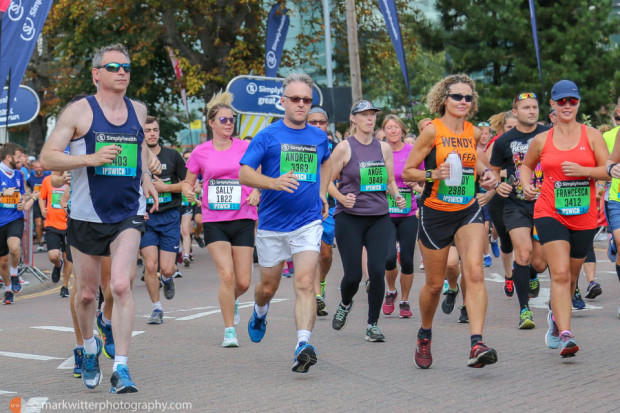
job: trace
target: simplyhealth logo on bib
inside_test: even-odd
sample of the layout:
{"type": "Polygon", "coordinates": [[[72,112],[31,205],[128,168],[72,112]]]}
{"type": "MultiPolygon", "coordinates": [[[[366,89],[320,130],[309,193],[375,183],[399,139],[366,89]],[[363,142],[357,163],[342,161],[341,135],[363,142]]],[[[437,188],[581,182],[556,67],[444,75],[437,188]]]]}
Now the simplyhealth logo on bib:
{"type": "Polygon", "coordinates": [[[554,182],[555,207],[558,213],[562,215],[581,215],[586,213],[589,211],[590,203],[590,181],[586,179],[587,180],[580,180],[558,181],[554,182]]]}
{"type": "Polygon", "coordinates": [[[238,179],[210,179],[208,182],[208,205],[210,210],[239,210],[241,205],[241,200],[242,188],[238,179]]]}
{"type": "Polygon", "coordinates": [[[110,163],[95,167],[95,174],[100,175],[113,176],[136,177],[137,169],[138,142],[137,135],[131,135],[123,133],[118,133],[98,132],[94,132],[96,140],[95,152],[106,146],[113,145],[119,146],[121,150],[117,157],[110,163]]]}
{"type": "Polygon", "coordinates": [[[313,145],[293,144],[281,144],[280,173],[285,174],[292,170],[294,175],[298,181],[316,182],[318,165],[317,151],[317,147],[313,145]]]}

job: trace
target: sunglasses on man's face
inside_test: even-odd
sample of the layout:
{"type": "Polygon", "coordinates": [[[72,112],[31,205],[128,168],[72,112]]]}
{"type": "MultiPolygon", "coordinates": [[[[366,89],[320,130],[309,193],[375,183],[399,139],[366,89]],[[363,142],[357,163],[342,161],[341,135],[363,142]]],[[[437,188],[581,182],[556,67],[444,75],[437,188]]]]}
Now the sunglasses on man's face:
{"type": "Polygon", "coordinates": [[[308,123],[311,125],[316,126],[318,125],[323,126],[327,124],[328,122],[325,120],[310,120],[306,123],[308,123]]]}
{"type": "Polygon", "coordinates": [[[557,100],[556,99],[556,104],[561,107],[565,106],[567,103],[571,105],[569,106],[575,106],[579,103],[579,99],[578,98],[570,97],[566,97],[568,98],[564,98],[557,100]]]}
{"type": "Polygon", "coordinates": [[[465,102],[469,103],[472,102],[473,98],[473,95],[452,94],[448,94],[448,98],[449,97],[453,100],[459,102],[465,99],[465,102]]]}
{"type": "Polygon", "coordinates": [[[301,101],[303,101],[304,104],[307,105],[311,104],[313,100],[312,98],[304,97],[292,96],[288,96],[284,95],[284,97],[290,100],[291,102],[296,104],[300,102],[301,101]]]}
{"type": "Polygon", "coordinates": [[[124,72],[129,73],[131,72],[131,64],[129,63],[122,63],[124,64],[112,62],[101,66],[95,67],[98,69],[104,68],[109,72],[115,73],[119,71],[121,67],[123,68],[124,72]]]}

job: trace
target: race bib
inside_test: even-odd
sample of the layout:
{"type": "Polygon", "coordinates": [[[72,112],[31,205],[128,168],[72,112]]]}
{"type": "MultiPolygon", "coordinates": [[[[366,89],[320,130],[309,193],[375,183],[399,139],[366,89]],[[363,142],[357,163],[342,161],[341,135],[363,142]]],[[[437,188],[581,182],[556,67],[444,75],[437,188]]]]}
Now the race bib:
{"type": "Polygon", "coordinates": [[[208,185],[208,205],[210,210],[239,210],[241,203],[241,196],[242,188],[238,179],[210,179],[208,185]]]}
{"type": "Polygon", "coordinates": [[[113,162],[102,165],[95,168],[95,174],[99,175],[114,176],[124,176],[135,177],[137,173],[138,147],[137,135],[133,135],[118,133],[94,132],[96,137],[95,152],[106,146],[113,145],[120,146],[121,151],[113,162]]]}
{"type": "Polygon", "coordinates": [[[41,188],[41,184],[37,184],[39,185],[35,185],[34,188],[33,192],[40,192],[41,188]]]}
{"type": "Polygon", "coordinates": [[[588,212],[590,205],[590,180],[582,180],[558,181],[554,183],[555,207],[557,212],[562,215],[580,215],[588,212]]]}
{"type": "Polygon", "coordinates": [[[387,191],[387,181],[388,179],[387,172],[384,161],[359,161],[360,175],[360,192],[370,192],[387,191]]]}
{"type": "Polygon", "coordinates": [[[389,213],[394,214],[408,214],[411,212],[412,204],[412,189],[409,187],[404,187],[402,188],[398,187],[399,193],[406,201],[406,205],[404,209],[399,209],[396,203],[396,199],[391,196],[388,191],[387,196],[389,206],[389,213]]]}
{"type": "Polygon", "coordinates": [[[185,195],[183,193],[182,195],[182,200],[181,205],[184,206],[189,206],[189,202],[185,195]]]}
{"type": "Polygon", "coordinates": [[[316,182],[318,161],[317,160],[317,147],[312,145],[290,144],[281,144],[280,174],[285,174],[292,170],[297,181],[316,182]]]}
{"type": "Polygon", "coordinates": [[[447,186],[444,181],[440,181],[437,193],[437,198],[444,202],[456,204],[467,204],[472,200],[475,195],[475,183],[474,168],[462,168],[462,178],[461,185],[457,186],[447,186]]]}
{"type": "MultiPolygon", "coordinates": [[[[160,192],[162,193],[158,193],[158,200],[160,205],[166,203],[173,201],[172,200],[172,193],[170,192],[160,192]]],[[[153,204],[154,202],[152,197],[147,198],[147,204],[153,204]]],[[[163,182],[168,185],[172,183],[170,182],[163,182]]]]}
{"type": "Polygon", "coordinates": [[[60,202],[62,197],[64,193],[64,190],[61,190],[55,189],[52,191],[51,204],[52,208],[57,209],[62,209],[61,202],[60,202]]]}
{"type": "Polygon", "coordinates": [[[7,196],[0,196],[0,208],[16,209],[21,199],[21,195],[19,191],[14,191],[13,195],[7,196]]]}

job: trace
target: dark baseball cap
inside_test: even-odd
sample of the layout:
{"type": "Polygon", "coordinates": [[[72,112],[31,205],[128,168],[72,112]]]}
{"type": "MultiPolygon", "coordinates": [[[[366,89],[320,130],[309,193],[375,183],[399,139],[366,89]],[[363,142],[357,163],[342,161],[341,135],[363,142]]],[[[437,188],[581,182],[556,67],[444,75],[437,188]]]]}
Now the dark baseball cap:
{"type": "Polygon", "coordinates": [[[369,101],[365,100],[361,100],[355,104],[351,110],[351,114],[354,114],[362,112],[369,110],[372,110],[378,112],[382,110],[373,106],[373,104],[369,101]]]}
{"type": "Polygon", "coordinates": [[[551,99],[555,101],[565,98],[573,97],[579,99],[580,99],[579,91],[577,85],[573,82],[569,80],[561,80],[554,85],[551,92],[551,99]]]}

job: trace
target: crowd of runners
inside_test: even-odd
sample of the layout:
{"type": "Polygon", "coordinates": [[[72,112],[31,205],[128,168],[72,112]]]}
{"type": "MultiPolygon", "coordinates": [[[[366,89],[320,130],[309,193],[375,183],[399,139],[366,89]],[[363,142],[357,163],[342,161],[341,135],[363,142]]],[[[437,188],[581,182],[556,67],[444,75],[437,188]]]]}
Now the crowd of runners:
{"type": "Polygon", "coordinates": [[[367,291],[368,313],[364,336],[369,343],[387,340],[379,325],[381,312],[411,319],[415,247],[419,246],[425,278],[419,296],[420,326],[413,355],[415,365],[424,370],[432,366],[433,319],[440,300],[443,313],[453,312],[459,293],[462,297],[459,322],[469,324],[471,344],[466,365],[478,369],[498,361],[498,352],[482,340],[488,301],[483,268],[491,266],[492,256],[500,258],[505,272],[504,293],[509,297],[516,293],[515,328],[528,330],[537,327],[528,301],[539,294],[538,274],[549,270],[551,289],[545,343],[568,358],[580,350],[571,329],[571,310],[586,307],[577,281],[583,266],[587,277],[586,299],[595,299],[603,290],[594,277],[596,261],[593,245],[603,204],[612,233],[607,250],[620,279],[620,194],[620,147],[613,146],[620,133],[620,98],[612,116],[613,126],[600,130],[577,122],[581,95],[577,85],[568,79],[556,82],[551,91],[549,119],[541,120],[541,102],[534,92],[524,91],[515,96],[511,107],[486,120],[474,121],[479,106],[476,85],[468,75],[450,75],[433,86],[426,96],[428,108],[437,117],[419,121],[417,138],[397,115],[386,114],[377,126],[378,107],[368,100],[356,101],[350,111],[350,127],[341,140],[332,135],[328,112],[312,103],[313,80],[304,73],[293,73],[284,80],[281,101],[285,116],[247,140],[236,138],[232,95],[224,91],[214,95],[204,111],[213,138],[185,153],[161,145],[159,119],[147,115],[146,106],[125,96],[131,73],[130,57],[122,44],[99,48],[92,60],[92,76],[98,92],[77,97],[65,107],[32,170],[23,170],[24,149],[10,142],[0,150],[0,271],[5,290],[4,303],[9,305],[22,286],[17,272],[25,211],[33,210],[37,251],[43,250],[43,233],[55,283],[62,279],[61,297],[68,297],[76,338],[74,376],[93,389],[102,381],[99,355],[114,359],[110,392],[137,392],[127,364],[135,313],[132,289],[139,261],[153,310],[147,324],[163,325],[165,310],[160,297],[175,298],[175,279],[193,262],[192,241],[208,250],[220,277],[219,300],[224,326],[222,347],[238,347],[238,298],[250,289],[254,260],[261,275],[253,290],[255,304],[246,329],[252,342],[260,342],[266,333],[269,305],[283,278],[294,277],[296,335],[292,371],[305,374],[319,359],[311,340],[316,317],[332,316],[332,328],[343,330],[360,286],[367,291]],[[325,287],[336,244],[343,267],[339,303],[325,302],[325,287]]]}

